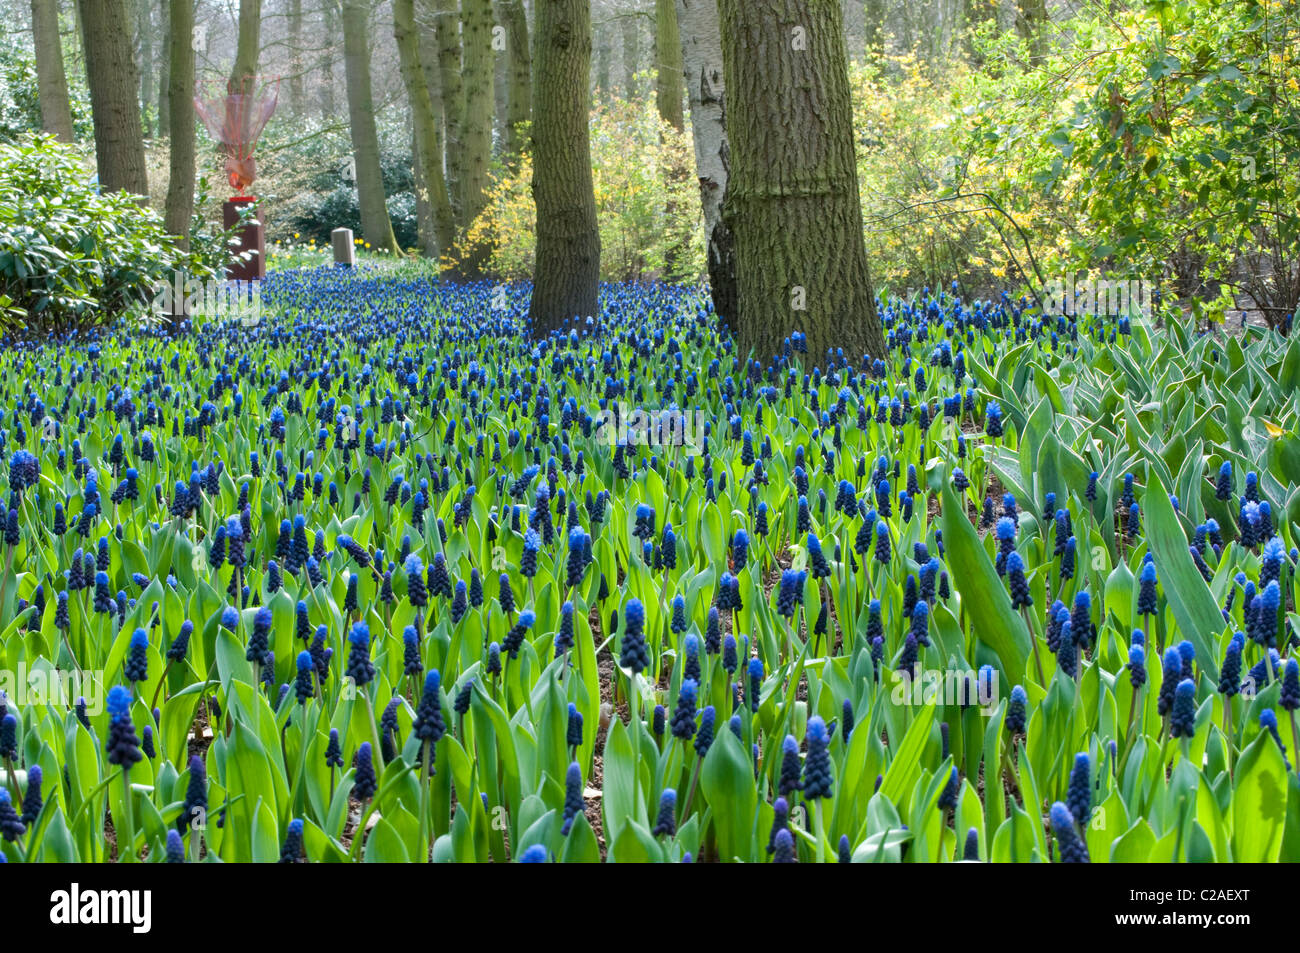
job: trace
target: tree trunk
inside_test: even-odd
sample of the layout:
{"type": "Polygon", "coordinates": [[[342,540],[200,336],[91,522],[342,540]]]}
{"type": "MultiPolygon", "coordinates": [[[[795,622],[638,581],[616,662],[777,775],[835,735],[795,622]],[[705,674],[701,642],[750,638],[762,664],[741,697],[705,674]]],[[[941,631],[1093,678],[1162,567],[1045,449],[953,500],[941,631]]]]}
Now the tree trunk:
{"type": "Polygon", "coordinates": [[[460,17],[456,0],[432,0],[435,4],[435,35],[437,39],[444,122],[444,139],[447,184],[458,224],[464,223],[464,146],[462,125],[465,106],[464,82],[461,70],[461,42],[459,30],[460,17]]]}
{"type": "Polygon", "coordinates": [[[303,87],[302,29],[303,21],[302,0],[289,0],[288,28],[291,62],[291,70],[289,80],[289,99],[290,111],[294,118],[300,118],[302,114],[304,86],[303,87]]]}
{"type": "Polygon", "coordinates": [[[158,134],[160,138],[169,138],[171,133],[170,120],[170,74],[172,34],[170,25],[169,4],[170,0],[158,0],[159,8],[158,17],[161,45],[159,78],[157,102],[158,126],[158,134]]]}
{"type": "Polygon", "coordinates": [[[602,21],[593,25],[593,35],[595,50],[594,93],[601,104],[606,105],[612,102],[612,39],[608,25],[602,21]]]}
{"type": "Polygon", "coordinates": [[[884,0],[863,0],[864,20],[864,42],[866,62],[873,62],[878,58],[884,47],[884,33],[886,12],[884,0]]]}
{"type": "Polygon", "coordinates": [[[676,0],[686,89],[689,104],[697,174],[700,190],[711,291],[715,312],[723,323],[734,330],[733,320],[736,304],[734,249],[728,229],[722,220],[722,209],[727,187],[729,158],[725,124],[725,103],[722,53],[717,0],[676,0]]]}
{"type": "Polygon", "coordinates": [[[443,173],[441,131],[438,127],[432,101],[419,58],[420,43],[415,23],[414,0],[393,0],[394,34],[398,49],[401,75],[409,99],[419,172],[421,198],[428,203],[433,226],[432,235],[424,235],[423,250],[429,258],[450,252],[455,237],[455,223],[443,173]]]}
{"type": "Polygon", "coordinates": [[[152,136],[149,109],[153,102],[154,96],[153,84],[155,77],[151,0],[136,0],[137,44],[140,64],[139,75],[140,80],[139,99],[142,116],[142,132],[147,137],[152,136]]]}
{"type": "Polygon", "coordinates": [[[636,77],[640,54],[640,39],[638,19],[633,10],[625,10],[621,18],[622,50],[623,95],[630,102],[638,96],[636,77]]]}
{"type": "Polygon", "coordinates": [[[1048,19],[1046,0],[1017,0],[1015,24],[1018,35],[1029,44],[1031,64],[1039,62],[1043,55],[1045,43],[1043,31],[1048,19]]]}
{"type": "Polygon", "coordinates": [[[59,29],[58,0],[32,0],[31,7],[38,86],[38,94],[43,130],[63,142],[70,143],[75,139],[59,29]]]}
{"type": "Polygon", "coordinates": [[[655,40],[656,68],[656,103],[659,115],[677,131],[684,130],[683,99],[683,76],[682,49],[674,0],[655,0],[656,35],[655,40]]]}
{"type": "Polygon", "coordinates": [[[260,49],[261,0],[239,0],[238,35],[235,61],[229,79],[228,88],[231,93],[253,93],[251,86],[252,79],[257,73],[260,49]]]}
{"type": "Polygon", "coordinates": [[[126,0],[78,0],[83,30],[83,46],[91,101],[99,181],[101,189],[106,192],[125,190],[148,200],[148,182],[138,100],[138,80],[131,45],[126,0]]]}
{"type": "Polygon", "coordinates": [[[462,0],[462,54],[465,91],[465,100],[463,117],[464,167],[462,209],[462,225],[467,228],[486,206],[491,151],[494,108],[493,89],[492,13],[491,0],[462,0]]]}
{"type": "Polygon", "coordinates": [[[337,35],[337,17],[339,0],[323,0],[322,7],[325,42],[325,48],[318,62],[318,68],[321,74],[320,99],[322,118],[326,121],[332,120],[335,115],[334,54],[333,44],[337,35]]]}
{"type": "Polygon", "coordinates": [[[506,127],[507,131],[506,148],[508,156],[515,157],[521,154],[525,146],[526,127],[531,117],[532,79],[532,62],[527,17],[522,0],[503,0],[501,7],[507,33],[509,49],[509,82],[506,127]]]}
{"type": "Polygon", "coordinates": [[[400,252],[386,207],[371,82],[368,32],[369,0],[344,0],[342,9],[345,69],[349,117],[355,162],[356,182],[363,238],[376,251],[400,252]]]}
{"type": "Polygon", "coordinates": [[[194,0],[169,0],[168,26],[170,61],[168,76],[168,120],[171,132],[169,152],[169,179],[165,210],[165,225],[169,232],[180,237],[182,246],[188,248],[189,229],[193,214],[195,170],[195,117],[194,96],[196,56],[193,44],[194,0]]]}
{"type": "Polygon", "coordinates": [[[856,167],[846,50],[839,4],[836,0],[719,0],[727,97],[727,130],[731,160],[724,215],[735,239],[740,352],[752,350],[763,363],[780,353],[787,336],[796,331],[806,335],[807,364],[825,367],[828,348],[841,348],[854,366],[864,353],[883,358],[885,349],[866,258],[856,167]]]}
{"type": "Polygon", "coordinates": [[[533,190],[537,213],[535,272],[529,319],[533,335],[539,338],[575,319],[596,315],[600,264],[600,241],[595,205],[588,130],[590,61],[592,48],[590,0],[537,0],[535,26],[535,73],[532,138],[534,161],[533,190]]]}

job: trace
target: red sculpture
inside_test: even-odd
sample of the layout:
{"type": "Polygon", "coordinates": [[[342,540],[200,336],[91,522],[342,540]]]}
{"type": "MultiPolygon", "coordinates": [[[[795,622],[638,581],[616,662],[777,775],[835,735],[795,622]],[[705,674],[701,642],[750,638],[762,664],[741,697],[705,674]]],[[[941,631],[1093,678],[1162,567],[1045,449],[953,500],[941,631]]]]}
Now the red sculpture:
{"type": "Polygon", "coordinates": [[[230,184],[240,196],[245,196],[256,176],[256,166],[253,155],[258,139],[278,105],[279,78],[268,79],[252,75],[237,86],[232,82],[222,94],[195,98],[196,109],[208,132],[221,146],[226,156],[224,166],[230,184]]]}

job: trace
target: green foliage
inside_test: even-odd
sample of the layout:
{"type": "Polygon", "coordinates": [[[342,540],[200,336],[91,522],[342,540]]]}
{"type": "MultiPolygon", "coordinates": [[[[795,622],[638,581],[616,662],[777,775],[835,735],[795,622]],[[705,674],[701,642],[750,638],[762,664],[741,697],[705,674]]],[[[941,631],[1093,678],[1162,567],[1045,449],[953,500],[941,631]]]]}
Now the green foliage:
{"type": "Polygon", "coordinates": [[[178,268],[201,280],[219,272],[227,261],[229,236],[196,216],[190,236],[192,251],[185,254],[165,231],[160,216],[124,192],[104,194],[93,181],[77,149],[40,136],[17,145],[0,145],[0,298],[5,299],[6,327],[31,333],[82,330],[112,319],[129,309],[147,303],[156,288],[168,282],[178,268]]]}

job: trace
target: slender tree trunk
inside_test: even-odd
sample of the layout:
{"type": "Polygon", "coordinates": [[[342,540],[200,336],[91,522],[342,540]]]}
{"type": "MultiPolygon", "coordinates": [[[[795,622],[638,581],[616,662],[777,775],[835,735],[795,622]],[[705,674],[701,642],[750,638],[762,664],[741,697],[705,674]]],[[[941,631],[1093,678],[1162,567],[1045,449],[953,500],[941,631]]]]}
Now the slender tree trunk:
{"type": "Polygon", "coordinates": [[[656,103],[659,115],[675,129],[681,132],[684,128],[682,48],[674,0],[655,0],[656,37],[655,42],[656,64],[656,103]]]}
{"type": "Polygon", "coordinates": [[[172,34],[170,25],[169,0],[159,0],[158,20],[161,44],[159,80],[157,101],[158,129],[159,138],[170,138],[170,74],[172,34]]]}
{"type": "Polygon", "coordinates": [[[1045,45],[1044,29],[1048,20],[1046,0],[1017,0],[1016,9],[1015,25],[1018,35],[1028,43],[1030,51],[1031,63],[1037,63],[1043,56],[1045,45]]]}
{"type": "Polygon", "coordinates": [[[83,30],[83,45],[92,109],[99,182],[105,192],[124,190],[148,200],[148,182],[138,99],[138,81],[129,32],[128,9],[125,0],[78,0],[83,30]]]}
{"type": "Polygon", "coordinates": [[[517,157],[524,150],[527,124],[531,118],[532,80],[532,60],[527,17],[522,0],[502,0],[501,8],[506,29],[509,49],[509,87],[507,99],[506,140],[506,150],[509,157],[517,157]]]}
{"type": "Polygon", "coordinates": [[[322,118],[327,121],[333,119],[335,112],[334,56],[333,44],[337,35],[339,0],[322,0],[323,23],[326,49],[322,53],[318,63],[320,75],[320,101],[322,118]]]}
{"type": "Polygon", "coordinates": [[[864,24],[864,45],[866,62],[871,62],[877,59],[882,51],[884,46],[886,10],[884,0],[863,0],[864,24]]]}
{"type": "Polygon", "coordinates": [[[58,0],[32,0],[31,7],[38,89],[38,96],[44,131],[53,135],[61,141],[69,143],[75,139],[59,29],[58,0]]]}
{"type": "Polygon", "coordinates": [[[486,206],[489,177],[494,109],[493,88],[492,13],[491,0],[462,0],[462,23],[463,67],[465,86],[465,103],[463,119],[464,165],[462,212],[462,225],[467,228],[486,206]]]}
{"type": "Polygon", "coordinates": [[[432,0],[435,4],[435,35],[437,40],[444,120],[444,141],[447,183],[458,225],[465,223],[464,204],[464,144],[463,119],[465,108],[465,95],[461,64],[460,14],[455,0],[432,0]]]}
{"type": "Polygon", "coordinates": [[[604,21],[593,23],[593,32],[595,67],[594,74],[594,94],[602,105],[608,105],[612,100],[612,39],[609,26],[604,21]]]}
{"type": "Polygon", "coordinates": [[[676,0],[686,89],[690,114],[705,233],[709,277],[715,312],[723,323],[731,328],[736,306],[734,247],[730,234],[721,217],[729,172],[728,148],[725,124],[725,99],[722,52],[717,0],[676,0]]]}
{"type": "Polygon", "coordinates": [[[621,21],[623,90],[624,97],[631,102],[638,94],[636,75],[640,62],[640,37],[638,19],[633,9],[624,10],[621,21]]]}
{"type": "Polygon", "coordinates": [[[152,0],[136,0],[137,43],[140,67],[139,74],[140,81],[139,98],[142,115],[142,132],[147,137],[151,137],[152,131],[149,111],[154,99],[155,64],[154,59],[152,14],[151,8],[152,0]]]}
{"type": "Polygon", "coordinates": [[[885,349],[866,257],[856,167],[846,50],[839,4],[836,0],[720,0],[731,169],[724,214],[735,239],[741,353],[750,350],[764,363],[779,353],[792,331],[804,334],[809,365],[827,367],[826,350],[840,347],[854,366],[864,353],[883,358],[885,349]]]}
{"type": "Polygon", "coordinates": [[[288,27],[291,62],[289,84],[290,111],[295,118],[302,117],[304,88],[303,81],[304,70],[302,52],[303,37],[302,33],[303,21],[302,0],[289,0],[288,27]]]}
{"type": "Polygon", "coordinates": [[[260,50],[260,29],[262,0],[239,0],[239,10],[236,54],[228,85],[229,91],[233,93],[253,93],[251,86],[252,78],[257,74],[260,50]]]}
{"type": "Polygon", "coordinates": [[[537,0],[534,49],[536,66],[532,130],[534,165],[533,188],[537,212],[534,284],[530,308],[530,325],[534,336],[541,337],[568,324],[571,320],[596,315],[600,264],[600,242],[593,187],[588,127],[590,62],[592,46],[590,0],[537,0]]]}
{"type": "Polygon", "coordinates": [[[348,108],[356,171],[356,183],[363,237],[373,250],[400,253],[386,206],[370,73],[370,58],[368,34],[369,0],[344,0],[342,11],[348,108]]]}
{"type": "Polygon", "coordinates": [[[165,225],[169,232],[180,237],[183,246],[187,248],[190,223],[193,215],[195,171],[195,117],[194,96],[196,55],[193,46],[194,0],[169,0],[168,26],[170,62],[168,76],[168,117],[171,133],[169,152],[169,178],[165,209],[165,225]]]}
{"type": "Polygon", "coordinates": [[[393,0],[394,33],[398,50],[401,74],[410,104],[420,183],[420,198],[428,203],[433,233],[424,235],[423,250],[429,258],[450,252],[455,238],[455,221],[447,191],[443,169],[441,131],[437,124],[433,104],[421,65],[419,36],[415,21],[414,0],[393,0]]]}

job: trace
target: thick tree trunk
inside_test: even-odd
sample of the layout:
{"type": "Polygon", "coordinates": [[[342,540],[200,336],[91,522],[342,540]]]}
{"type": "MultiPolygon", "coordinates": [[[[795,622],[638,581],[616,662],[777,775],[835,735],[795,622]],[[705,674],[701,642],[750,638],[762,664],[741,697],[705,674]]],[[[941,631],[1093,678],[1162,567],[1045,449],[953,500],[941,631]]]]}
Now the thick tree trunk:
{"type": "Polygon", "coordinates": [[[170,27],[169,0],[157,0],[159,5],[158,21],[161,38],[161,45],[158,93],[157,99],[158,131],[159,138],[170,138],[170,73],[172,36],[170,27]]]}
{"type": "Polygon", "coordinates": [[[70,143],[75,139],[59,29],[58,0],[31,0],[31,7],[39,101],[43,130],[64,142],[70,143]]]}
{"type": "Polygon", "coordinates": [[[463,117],[465,109],[465,95],[461,64],[460,14],[455,0],[433,0],[435,7],[434,28],[437,41],[444,121],[444,143],[447,184],[458,224],[465,223],[463,195],[465,178],[464,167],[463,117]]]}
{"type": "Polygon", "coordinates": [[[153,104],[155,72],[151,0],[136,0],[137,45],[140,65],[139,74],[140,81],[139,100],[142,113],[142,132],[147,138],[152,135],[149,108],[153,104]]]}
{"type": "Polygon", "coordinates": [[[428,203],[433,233],[424,237],[423,252],[431,258],[450,251],[455,238],[455,221],[447,191],[443,170],[441,133],[421,64],[419,37],[415,23],[414,0],[393,0],[394,33],[399,54],[400,70],[411,108],[413,131],[417,150],[421,198],[428,203]]]}
{"type": "Polygon", "coordinates": [[[676,0],[686,90],[689,106],[705,233],[709,276],[715,313],[731,330],[736,304],[734,249],[729,232],[722,220],[722,209],[727,187],[729,158],[726,131],[722,49],[716,0],[676,0]]]}
{"type": "Polygon", "coordinates": [[[679,131],[684,130],[682,49],[674,0],[655,0],[656,35],[655,40],[656,66],[656,103],[659,115],[675,129],[679,131]]]}
{"type": "Polygon", "coordinates": [[[348,108],[356,171],[356,183],[363,237],[373,250],[400,252],[386,207],[370,74],[370,57],[368,36],[369,0],[343,0],[344,53],[348,108]]]}
{"type": "Polygon", "coordinates": [[[532,131],[534,164],[533,191],[537,212],[535,272],[529,319],[533,335],[540,337],[577,319],[596,315],[600,264],[600,242],[593,188],[588,127],[590,65],[592,44],[589,0],[537,0],[534,49],[536,66],[532,131]]]}
{"type": "Polygon", "coordinates": [[[630,101],[635,99],[638,94],[636,75],[640,62],[640,36],[638,18],[633,9],[623,10],[621,21],[623,90],[624,97],[630,101]]]}
{"type": "Polygon", "coordinates": [[[83,30],[83,45],[92,109],[99,182],[105,192],[125,190],[147,200],[148,184],[139,106],[136,65],[132,54],[128,10],[125,0],[78,0],[83,30]]]}
{"type": "Polygon", "coordinates": [[[507,100],[506,137],[506,150],[509,157],[516,157],[523,151],[526,144],[526,127],[531,118],[532,82],[532,61],[527,16],[522,0],[502,0],[501,7],[508,40],[509,64],[509,84],[507,100]]]}
{"type": "Polygon", "coordinates": [[[168,28],[170,61],[168,77],[168,120],[171,132],[169,155],[169,179],[165,210],[165,226],[170,233],[181,237],[182,246],[188,247],[189,228],[193,214],[195,171],[195,118],[194,95],[196,54],[193,46],[194,0],[169,0],[168,28]]]}
{"type": "Polygon", "coordinates": [[[780,353],[785,339],[794,331],[806,335],[807,365],[827,366],[826,350],[840,347],[854,365],[864,353],[883,358],[885,349],[866,258],[856,168],[845,42],[838,0],[719,0],[727,96],[727,129],[731,160],[724,215],[734,237],[739,298],[738,319],[741,353],[751,349],[763,363],[780,353]]]}
{"type": "Polygon", "coordinates": [[[489,178],[494,110],[492,33],[493,21],[491,0],[462,0],[462,54],[465,89],[465,102],[463,118],[464,168],[462,210],[462,225],[467,228],[486,206],[489,178]]]}

